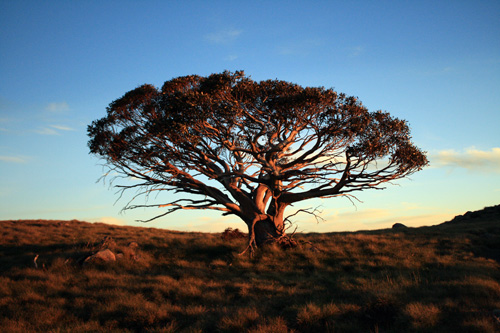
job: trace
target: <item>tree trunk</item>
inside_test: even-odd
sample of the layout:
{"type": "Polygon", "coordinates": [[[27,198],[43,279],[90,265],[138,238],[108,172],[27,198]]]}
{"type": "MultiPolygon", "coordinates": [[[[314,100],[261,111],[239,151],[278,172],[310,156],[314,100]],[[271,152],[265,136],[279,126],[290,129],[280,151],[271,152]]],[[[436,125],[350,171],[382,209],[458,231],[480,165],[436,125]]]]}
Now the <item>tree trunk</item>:
{"type": "Polygon", "coordinates": [[[284,231],[282,227],[281,228],[282,223],[275,223],[271,219],[267,219],[256,222],[253,228],[249,224],[249,235],[251,242],[254,236],[255,246],[259,247],[265,244],[274,242],[278,238],[284,235],[284,231]]]}

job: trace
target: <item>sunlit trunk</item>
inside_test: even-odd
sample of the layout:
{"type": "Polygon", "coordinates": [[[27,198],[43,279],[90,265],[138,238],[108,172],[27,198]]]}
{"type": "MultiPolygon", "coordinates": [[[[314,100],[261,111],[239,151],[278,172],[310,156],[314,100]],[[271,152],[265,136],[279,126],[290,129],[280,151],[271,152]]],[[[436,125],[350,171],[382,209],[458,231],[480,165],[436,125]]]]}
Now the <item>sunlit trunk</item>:
{"type": "Polygon", "coordinates": [[[275,219],[269,217],[265,219],[259,220],[254,223],[247,223],[249,231],[249,241],[258,247],[262,245],[273,242],[285,234],[283,220],[282,216],[278,216],[273,218],[275,219]]]}
{"type": "Polygon", "coordinates": [[[249,237],[252,238],[252,231],[254,234],[255,243],[258,247],[267,243],[271,243],[284,234],[284,230],[278,226],[276,226],[270,218],[265,220],[259,221],[254,226],[253,230],[249,229],[249,237]]]}

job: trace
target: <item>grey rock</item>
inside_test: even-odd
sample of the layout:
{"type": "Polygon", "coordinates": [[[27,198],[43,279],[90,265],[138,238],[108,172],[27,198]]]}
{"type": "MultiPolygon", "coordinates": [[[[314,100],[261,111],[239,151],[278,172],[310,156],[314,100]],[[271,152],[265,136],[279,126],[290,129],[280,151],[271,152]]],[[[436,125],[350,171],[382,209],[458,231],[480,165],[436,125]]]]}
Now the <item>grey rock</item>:
{"type": "Polygon", "coordinates": [[[104,249],[106,250],[101,250],[85,259],[84,264],[88,263],[97,262],[112,262],[116,261],[116,257],[114,253],[110,250],[108,249],[104,249]]]}

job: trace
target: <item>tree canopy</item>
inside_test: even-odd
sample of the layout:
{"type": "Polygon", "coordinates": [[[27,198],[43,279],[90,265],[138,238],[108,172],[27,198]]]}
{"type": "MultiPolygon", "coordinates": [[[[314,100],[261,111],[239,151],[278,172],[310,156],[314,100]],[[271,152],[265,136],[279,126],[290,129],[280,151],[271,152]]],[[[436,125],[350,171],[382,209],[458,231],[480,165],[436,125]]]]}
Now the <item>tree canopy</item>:
{"type": "Polygon", "coordinates": [[[133,181],[118,185],[121,189],[140,188],[140,194],[147,195],[157,191],[172,191],[178,194],[175,200],[135,205],[133,200],[124,208],[149,207],[164,207],[165,211],[151,219],[182,209],[211,209],[240,217],[248,225],[251,245],[284,235],[285,209],[294,203],[308,199],[350,196],[356,191],[382,188],[387,183],[407,176],[421,169],[429,163],[424,153],[412,143],[408,123],[381,111],[369,112],[357,98],[320,87],[306,87],[279,80],[254,81],[241,71],[231,72],[227,71],[205,77],[194,75],[179,77],[165,82],[161,89],[146,84],[130,91],[109,105],[106,116],[93,122],[88,128],[90,152],[104,159],[111,169],[133,181]]]}

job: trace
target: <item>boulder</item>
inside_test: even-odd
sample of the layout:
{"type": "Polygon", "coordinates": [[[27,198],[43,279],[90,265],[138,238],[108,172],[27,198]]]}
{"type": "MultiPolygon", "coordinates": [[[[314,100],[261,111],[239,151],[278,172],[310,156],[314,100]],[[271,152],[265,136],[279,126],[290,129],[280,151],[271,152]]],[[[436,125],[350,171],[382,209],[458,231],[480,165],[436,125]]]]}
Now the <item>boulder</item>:
{"type": "Polygon", "coordinates": [[[137,242],[133,241],[129,243],[128,246],[130,249],[135,250],[139,248],[139,244],[137,242]]]}
{"type": "Polygon", "coordinates": [[[93,255],[90,256],[85,259],[84,264],[88,263],[97,262],[112,262],[116,261],[116,257],[114,253],[110,250],[106,249],[104,250],[99,251],[93,255]]]}

